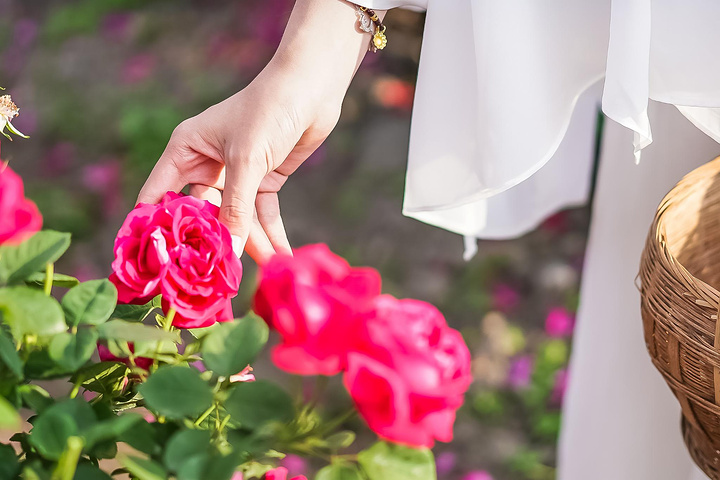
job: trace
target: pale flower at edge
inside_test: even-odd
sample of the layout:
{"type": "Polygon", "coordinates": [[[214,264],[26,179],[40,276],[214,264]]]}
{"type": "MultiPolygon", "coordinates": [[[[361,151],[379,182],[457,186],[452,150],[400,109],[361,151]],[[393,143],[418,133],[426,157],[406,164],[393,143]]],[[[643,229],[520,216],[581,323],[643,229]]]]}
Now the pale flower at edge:
{"type": "Polygon", "coordinates": [[[19,114],[19,109],[12,100],[10,95],[2,95],[0,98],[0,132],[9,139],[12,140],[10,136],[5,131],[5,127],[13,134],[26,138],[28,137],[15,128],[10,122],[19,114]]]}

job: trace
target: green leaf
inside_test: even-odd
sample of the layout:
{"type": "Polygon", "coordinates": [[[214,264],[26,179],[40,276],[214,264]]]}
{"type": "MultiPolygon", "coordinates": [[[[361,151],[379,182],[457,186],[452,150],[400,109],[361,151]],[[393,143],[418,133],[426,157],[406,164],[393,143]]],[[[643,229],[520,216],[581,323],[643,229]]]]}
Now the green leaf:
{"type": "Polygon", "coordinates": [[[0,479],[5,480],[15,479],[20,471],[20,467],[16,453],[12,446],[0,443],[0,479]]]}
{"type": "Polygon", "coordinates": [[[55,403],[54,401],[48,392],[38,385],[32,384],[25,384],[20,386],[19,386],[17,390],[26,406],[35,412],[40,413],[55,403]]]}
{"type": "Polygon", "coordinates": [[[62,310],[56,300],[46,295],[42,292],[28,287],[18,286],[0,289],[0,312],[5,323],[8,324],[15,339],[19,341],[27,334],[43,336],[50,336],[65,331],[66,327],[63,317],[62,310]]]}
{"type": "MultiPolygon", "coordinates": [[[[159,424],[155,423],[140,422],[135,424],[125,432],[119,436],[118,441],[126,443],[137,450],[154,456],[160,453],[161,449],[160,441],[158,438],[158,430],[159,424]]],[[[163,447],[167,442],[162,442],[163,447]]]]}
{"type": "Polygon", "coordinates": [[[72,383],[80,382],[85,389],[110,396],[122,390],[122,386],[124,379],[130,372],[129,368],[125,365],[118,362],[106,361],[95,364],[91,364],[78,371],[71,379],[72,383]]]}
{"type": "Polygon", "coordinates": [[[29,379],[50,379],[65,376],[71,373],[64,368],[59,366],[57,363],[50,358],[47,349],[35,350],[31,351],[25,363],[25,370],[24,368],[25,377],[29,379]]]}
{"type": "Polygon", "coordinates": [[[182,430],[175,434],[168,443],[163,458],[164,464],[169,470],[177,472],[189,458],[196,454],[208,451],[210,445],[211,435],[209,431],[205,430],[182,430]]]}
{"type": "Polygon", "coordinates": [[[436,470],[432,452],[428,449],[416,449],[404,446],[382,442],[378,442],[370,448],[358,453],[358,461],[364,472],[370,480],[436,480],[436,470]]]}
{"type": "Polygon", "coordinates": [[[103,323],[109,319],[115,308],[117,301],[117,289],[109,280],[104,279],[85,282],[71,289],[66,293],[61,302],[65,315],[66,321],[69,326],[75,326],[81,324],[98,325],[103,323]]]}
{"type": "Polygon", "coordinates": [[[0,359],[8,368],[18,380],[23,380],[24,376],[23,371],[23,364],[19,356],[14,343],[10,337],[1,326],[0,328],[0,359]]]}
{"type": "Polygon", "coordinates": [[[236,456],[232,455],[220,456],[222,455],[210,455],[206,453],[194,454],[184,462],[177,475],[178,480],[203,480],[207,479],[222,480],[229,480],[232,476],[238,463],[236,456]]]}
{"type": "Polygon", "coordinates": [[[337,450],[349,447],[355,441],[356,435],[354,431],[345,430],[336,433],[326,438],[326,442],[328,446],[332,449],[337,450]]]}
{"type": "Polygon", "coordinates": [[[150,301],[149,303],[142,305],[120,304],[116,306],[110,318],[137,322],[141,322],[157,307],[150,301]]]}
{"type": "Polygon", "coordinates": [[[283,389],[272,383],[262,380],[252,382],[236,383],[226,401],[225,406],[228,412],[234,420],[239,421],[243,426],[251,429],[259,427],[271,421],[287,422],[291,420],[294,415],[292,399],[283,389]]]}
{"type": "Polygon", "coordinates": [[[20,424],[20,418],[17,412],[11,403],[4,397],[0,395],[0,428],[5,429],[16,429],[20,424]]]}
{"type": "Polygon", "coordinates": [[[167,473],[161,465],[151,460],[132,456],[122,456],[120,460],[121,465],[127,469],[131,474],[139,480],[165,480],[167,477],[167,473]]]}
{"type": "Polygon", "coordinates": [[[36,448],[43,457],[52,460],[59,460],[65,448],[68,438],[77,434],[78,430],[78,426],[71,416],[64,415],[60,412],[49,409],[36,419],[29,440],[32,446],[36,448]]]}
{"type": "MultiPolygon", "coordinates": [[[[314,480],[363,480],[363,478],[358,470],[354,465],[339,463],[335,463],[325,467],[318,472],[314,480]]],[[[419,476],[417,480],[421,480],[419,476]]]]}
{"type": "Polygon", "coordinates": [[[83,463],[78,465],[74,476],[74,480],[113,480],[108,474],[104,472],[94,465],[89,463],[83,463]]]}
{"type": "Polygon", "coordinates": [[[141,415],[133,413],[125,413],[100,422],[95,424],[81,434],[85,441],[86,451],[90,449],[97,444],[107,440],[114,440],[119,437],[138,423],[144,421],[141,415]]]}
{"type": "Polygon", "coordinates": [[[96,329],[84,328],[79,330],[74,334],[65,332],[55,335],[50,342],[48,351],[50,358],[62,367],[70,371],[74,371],[81,367],[89,360],[96,349],[98,335],[96,329]]]}
{"type": "Polygon", "coordinates": [[[66,251],[70,244],[70,234],[47,230],[37,233],[27,240],[19,245],[15,246],[4,245],[0,247],[0,283],[12,284],[25,280],[35,273],[44,269],[47,264],[53,263],[66,251]]]}
{"type": "Polygon", "coordinates": [[[129,342],[154,340],[159,341],[165,340],[180,343],[180,335],[176,332],[168,332],[156,327],[147,326],[141,323],[129,322],[121,320],[111,320],[98,326],[98,330],[100,338],[111,340],[120,340],[129,342]]]}
{"type": "Polygon", "coordinates": [[[77,426],[79,431],[83,431],[96,423],[97,419],[96,414],[88,403],[82,399],[78,398],[63,400],[55,404],[46,410],[43,414],[59,414],[71,418],[77,426]]]}
{"type": "Polygon", "coordinates": [[[153,410],[170,418],[180,418],[188,416],[197,416],[212,405],[213,399],[213,394],[208,384],[202,380],[198,371],[192,368],[180,366],[166,366],[160,368],[148,378],[146,382],[138,387],[139,392],[143,395],[146,405],[153,410]]]}
{"type": "MultiPolygon", "coordinates": [[[[71,276],[58,273],[54,273],[52,282],[53,286],[65,288],[70,288],[74,287],[80,283],[78,279],[71,276]]],[[[35,272],[25,279],[26,284],[39,287],[44,287],[46,276],[46,272],[35,272]]]]}
{"type": "Polygon", "coordinates": [[[217,327],[204,339],[202,349],[204,365],[219,376],[231,376],[241,371],[252,362],[257,354],[267,342],[269,331],[266,323],[256,315],[250,314],[242,319],[231,322],[221,324],[217,327]]]}

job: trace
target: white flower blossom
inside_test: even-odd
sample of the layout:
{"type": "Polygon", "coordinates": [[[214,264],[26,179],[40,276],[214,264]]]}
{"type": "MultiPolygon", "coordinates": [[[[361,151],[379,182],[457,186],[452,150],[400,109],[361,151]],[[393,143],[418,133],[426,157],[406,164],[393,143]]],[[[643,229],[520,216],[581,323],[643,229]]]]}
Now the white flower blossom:
{"type": "Polygon", "coordinates": [[[0,133],[1,133],[10,140],[12,138],[5,132],[5,128],[7,128],[9,132],[27,139],[28,137],[16,129],[10,122],[19,114],[19,109],[11,99],[10,95],[2,95],[0,98],[0,133]]]}

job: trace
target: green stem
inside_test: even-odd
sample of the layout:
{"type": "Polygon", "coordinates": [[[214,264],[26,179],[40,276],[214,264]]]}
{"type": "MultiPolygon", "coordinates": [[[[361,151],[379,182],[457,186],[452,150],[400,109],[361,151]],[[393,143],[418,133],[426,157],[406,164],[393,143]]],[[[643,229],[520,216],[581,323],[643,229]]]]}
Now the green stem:
{"type": "MultiPolygon", "coordinates": [[[[171,307],[168,312],[165,318],[161,323],[164,331],[169,332],[172,330],[172,325],[174,317],[176,313],[175,309],[171,307]]],[[[158,340],[156,346],[155,357],[153,360],[152,370],[154,371],[158,368],[158,363],[157,356],[160,354],[162,346],[162,341],[158,340]]]]}
{"type": "Polygon", "coordinates": [[[325,424],[323,428],[320,430],[323,435],[328,433],[332,431],[343,424],[347,421],[355,416],[357,412],[353,407],[347,411],[334,419],[325,424]]]}
{"type": "Polygon", "coordinates": [[[81,453],[84,445],[82,439],[76,436],[72,436],[67,439],[67,445],[51,477],[51,480],[73,480],[81,453]]]}
{"type": "Polygon", "coordinates": [[[74,399],[77,395],[79,392],[80,386],[84,380],[81,375],[76,382],[74,384],[72,389],[70,393],[70,398],[74,399]]]}
{"type": "Polygon", "coordinates": [[[44,293],[49,296],[51,295],[53,283],[54,269],[54,263],[48,263],[46,267],[46,274],[44,284],[44,293]]]}
{"type": "Polygon", "coordinates": [[[214,404],[206,410],[194,423],[195,426],[200,426],[203,421],[210,415],[215,408],[215,404],[214,404]]]}

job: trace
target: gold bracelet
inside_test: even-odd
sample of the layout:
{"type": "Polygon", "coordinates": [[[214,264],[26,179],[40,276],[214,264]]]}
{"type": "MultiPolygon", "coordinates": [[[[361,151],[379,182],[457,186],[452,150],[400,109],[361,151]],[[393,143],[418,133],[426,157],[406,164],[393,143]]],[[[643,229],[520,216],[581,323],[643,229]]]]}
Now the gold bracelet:
{"type": "Polygon", "coordinates": [[[383,50],[387,45],[388,41],[386,35],[385,36],[386,27],[375,11],[361,6],[355,5],[359,23],[358,26],[360,30],[373,35],[369,49],[374,52],[378,50],[383,50]]]}

